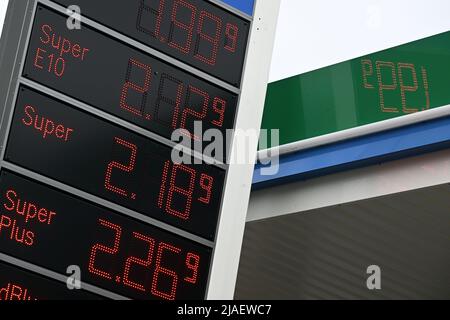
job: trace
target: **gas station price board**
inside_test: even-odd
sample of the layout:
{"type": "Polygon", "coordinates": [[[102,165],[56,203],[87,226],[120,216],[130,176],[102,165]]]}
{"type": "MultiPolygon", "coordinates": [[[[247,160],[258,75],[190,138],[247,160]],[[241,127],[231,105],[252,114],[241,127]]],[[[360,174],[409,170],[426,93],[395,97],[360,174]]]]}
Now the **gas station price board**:
{"type": "MultiPolygon", "coordinates": [[[[205,298],[227,172],[227,165],[181,164],[172,162],[171,133],[177,129],[184,129],[193,138],[194,121],[201,122],[203,129],[217,129],[224,133],[235,126],[248,41],[252,20],[212,1],[199,0],[105,1],[26,0],[33,14],[21,12],[30,27],[22,49],[23,59],[17,77],[14,103],[6,107],[11,119],[1,126],[6,129],[0,181],[0,253],[64,276],[68,265],[78,265],[82,273],[82,282],[126,298],[172,300],[205,298]],[[80,6],[84,18],[80,30],[67,28],[68,5],[80,6]]],[[[99,298],[84,291],[66,291],[63,283],[58,283],[32,272],[17,269],[17,280],[12,275],[15,266],[0,261],[1,282],[10,297],[33,299],[32,290],[44,298],[60,297],[99,298]]]]}

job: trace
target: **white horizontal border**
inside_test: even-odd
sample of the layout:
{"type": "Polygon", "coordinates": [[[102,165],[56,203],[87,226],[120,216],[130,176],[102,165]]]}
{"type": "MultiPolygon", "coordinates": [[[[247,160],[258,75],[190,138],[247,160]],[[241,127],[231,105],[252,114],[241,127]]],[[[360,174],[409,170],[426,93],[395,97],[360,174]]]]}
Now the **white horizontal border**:
{"type": "Polygon", "coordinates": [[[423,111],[394,118],[352,128],[328,134],[291,143],[268,149],[260,150],[258,153],[258,160],[263,161],[278,155],[285,155],[325,145],[343,141],[389,130],[431,120],[450,115],[450,105],[439,107],[423,111]]]}

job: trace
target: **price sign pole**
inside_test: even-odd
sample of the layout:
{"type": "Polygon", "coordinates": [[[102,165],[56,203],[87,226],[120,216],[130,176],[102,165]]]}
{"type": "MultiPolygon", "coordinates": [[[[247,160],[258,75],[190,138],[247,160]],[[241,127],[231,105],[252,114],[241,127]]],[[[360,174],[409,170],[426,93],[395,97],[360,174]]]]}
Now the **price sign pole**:
{"type": "MultiPolygon", "coordinates": [[[[208,299],[231,299],[234,295],[234,290],[239,264],[240,254],[251,187],[251,180],[254,168],[253,163],[245,165],[231,165],[228,172],[227,185],[225,190],[222,210],[208,290],[208,299]]],[[[268,73],[271,62],[274,38],[280,3],[278,0],[273,1],[257,0],[255,7],[255,12],[247,56],[240,102],[241,108],[237,118],[236,128],[245,130],[259,128],[263,110],[268,73]]],[[[238,148],[238,141],[239,137],[235,137],[231,159],[239,156],[235,153],[242,152],[238,148]]],[[[256,144],[253,150],[247,150],[250,156],[257,148],[256,144]]]]}
{"type": "Polygon", "coordinates": [[[82,285],[76,296],[83,294],[85,298],[144,299],[176,300],[181,299],[229,299],[233,297],[253,170],[256,148],[238,150],[238,136],[234,131],[260,128],[279,3],[279,1],[257,0],[252,11],[245,13],[233,7],[233,1],[199,0],[132,0],[112,2],[108,0],[29,0],[10,2],[0,50],[0,69],[3,75],[0,81],[0,101],[3,108],[0,132],[2,140],[0,182],[0,268],[6,270],[0,278],[0,287],[15,281],[11,268],[19,268],[23,291],[33,292],[33,297],[52,297],[57,291],[73,297],[63,284],[67,270],[79,267],[82,285]],[[231,138],[224,146],[224,156],[208,156],[216,162],[202,162],[204,150],[185,149],[190,162],[177,163],[173,158],[173,151],[177,144],[171,136],[178,128],[193,141],[201,140],[195,130],[199,122],[203,130],[212,129],[231,138]],[[233,162],[240,151],[254,156],[246,164],[233,162]]]}

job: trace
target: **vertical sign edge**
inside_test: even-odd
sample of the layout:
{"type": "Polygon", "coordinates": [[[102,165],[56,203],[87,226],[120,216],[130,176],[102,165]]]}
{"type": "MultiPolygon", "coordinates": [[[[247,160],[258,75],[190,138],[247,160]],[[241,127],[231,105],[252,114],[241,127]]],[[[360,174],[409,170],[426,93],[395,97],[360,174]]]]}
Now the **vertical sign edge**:
{"type": "MultiPolygon", "coordinates": [[[[223,204],[218,226],[215,249],[214,249],[207,293],[207,300],[233,299],[247,212],[254,168],[254,163],[246,164],[230,164],[223,200],[223,204]]],[[[257,0],[255,8],[243,78],[239,109],[235,126],[236,130],[259,129],[261,125],[266,91],[268,81],[279,9],[281,0],[257,0]]],[[[233,138],[231,159],[235,159],[238,145],[236,135],[233,138]]],[[[257,154],[256,146],[250,146],[254,149],[247,153],[254,154],[254,160],[257,154]]]]}

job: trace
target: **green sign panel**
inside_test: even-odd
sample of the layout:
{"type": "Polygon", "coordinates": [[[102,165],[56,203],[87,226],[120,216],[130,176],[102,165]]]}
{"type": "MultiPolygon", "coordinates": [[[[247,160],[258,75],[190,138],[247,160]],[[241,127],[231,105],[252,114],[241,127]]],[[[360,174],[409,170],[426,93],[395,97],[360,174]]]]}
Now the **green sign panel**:
{"type": "Polygon", "coordinates": [[[262,129],[280,129],[280,145],[285,144],[368,124],[450,104],[450,31],[438,35],[365,56],[269,84],[262,129]]]}

